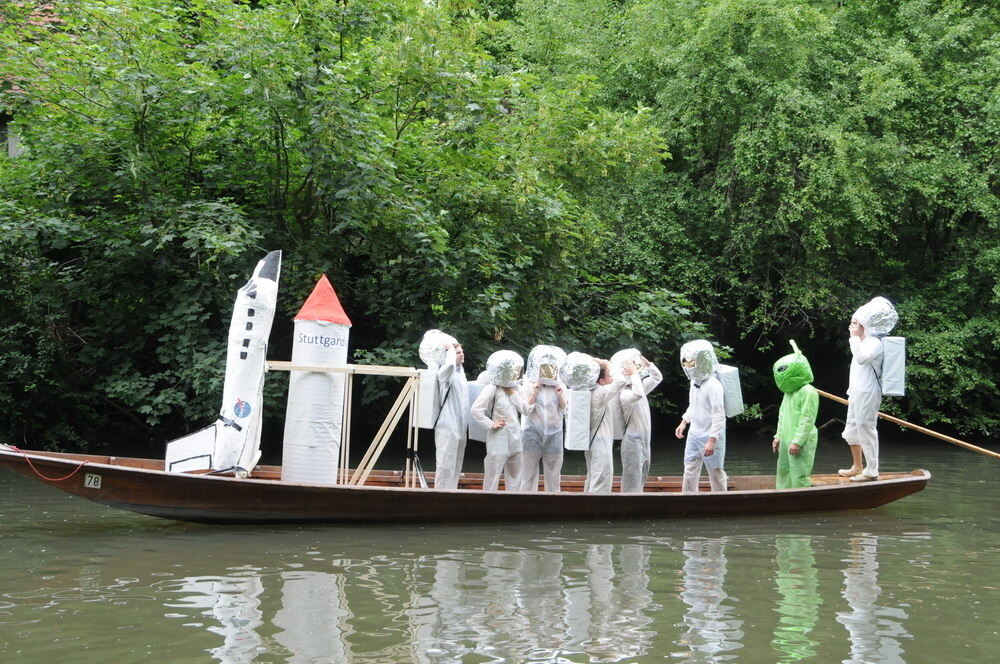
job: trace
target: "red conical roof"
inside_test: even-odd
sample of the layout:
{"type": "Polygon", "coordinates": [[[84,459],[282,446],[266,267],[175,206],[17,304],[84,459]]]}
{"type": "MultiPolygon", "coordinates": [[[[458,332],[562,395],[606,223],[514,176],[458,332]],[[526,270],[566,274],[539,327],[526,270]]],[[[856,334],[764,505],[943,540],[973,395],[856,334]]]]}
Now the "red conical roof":
{"type": "Polygon", "coordinates": [[[352,325],[327,277],[323,275],[299,311],[294,320],[312,320],[332,322],[348,326],[352,325]]]}

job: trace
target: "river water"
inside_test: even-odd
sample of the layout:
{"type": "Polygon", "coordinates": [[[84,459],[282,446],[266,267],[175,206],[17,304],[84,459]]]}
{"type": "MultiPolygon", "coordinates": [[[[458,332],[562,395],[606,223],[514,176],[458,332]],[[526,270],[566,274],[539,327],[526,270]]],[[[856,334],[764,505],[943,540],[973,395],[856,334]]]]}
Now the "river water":
{"type": "MultiPolygon", "coordinates": [[[[1000,461],[903,433],[883,449],[883,470],[927,468],[934,476],[927,490],[876,510],[775,517],[522,525],[229,527],[183,524],[107,509],[0,469],[0,662],[34,663],[189,662],[369,662],[725,662],[988,663],[1000,660],[1000,516],[1000,461]]],[[[730,446],[727,467],[731,473],[771,472],[768,441],[730,446]]],[[[654,474],[677,474],[682,450],[677,440],[654,443],[654,474]]],[[[822,439],[815,469],[826,472],[845,464],[850,455],[841,442],[822,439]]],[[[568,455],[567,471],[583,462],[568,455]]]]}

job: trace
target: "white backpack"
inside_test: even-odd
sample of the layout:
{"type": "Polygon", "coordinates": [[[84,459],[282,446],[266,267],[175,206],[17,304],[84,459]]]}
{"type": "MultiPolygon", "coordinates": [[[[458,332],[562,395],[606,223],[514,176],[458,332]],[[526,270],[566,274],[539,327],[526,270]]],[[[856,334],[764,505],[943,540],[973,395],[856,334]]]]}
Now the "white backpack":
{"type": "Polygon", "coordinates": [[[715,374],[721,383],[724,391],[724,408],[726,417],[731,418],[743,413],[745,409],[742,394],[739,375],[738,368],[734,366],[719,364],[715,374]]]}
{"type": "Polygon", "coordinates": [[[905,396],[905,337],[886,336],[882,340],[883,346],[882,370],[880,375],[876,371],[876,377],[879,382],[883,396],[905,396]]]}
{"type": "Polygon", "coordinates": [[[417,421],[418,427],[426,429],[434,429],[440,406],[437,401],[437,386],[436,371],[432,369],[419,369],[419,389],[417,403],[417,421]]]}

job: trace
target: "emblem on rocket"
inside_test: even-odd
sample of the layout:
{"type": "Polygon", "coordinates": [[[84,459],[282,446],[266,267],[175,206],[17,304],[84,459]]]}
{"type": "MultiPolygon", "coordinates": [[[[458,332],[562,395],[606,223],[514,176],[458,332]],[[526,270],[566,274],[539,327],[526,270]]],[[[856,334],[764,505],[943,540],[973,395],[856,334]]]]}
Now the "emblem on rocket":
{"type": "Polygon", "coordinates": [[[177,472],[203,469],[232,470],[239,476],[246,477],[259,460],[263,391],[267,346],[275,311],[281,263],[281,251],[272,251],[259,261],[249,281],[238,291],[229,328],[226,369],[221,410],[218,418],[212,425],[167,444],[166,471],[177,472]]]}

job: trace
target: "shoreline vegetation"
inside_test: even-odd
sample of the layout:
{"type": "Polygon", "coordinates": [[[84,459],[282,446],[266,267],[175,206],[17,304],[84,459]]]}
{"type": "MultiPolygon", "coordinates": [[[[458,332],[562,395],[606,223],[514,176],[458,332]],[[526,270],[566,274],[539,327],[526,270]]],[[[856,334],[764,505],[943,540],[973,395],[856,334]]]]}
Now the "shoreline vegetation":
{"type": "MultiPolygon", "coordinates": [[[[0,133],[13,148],[0,154],[0,401],[0,441],[31,448],[82,451],[125,443],[143,456],[159,455],[163,443],[210,421],[219,406],[232,297],[263,253],[280,248],[286,256],[268,358],[290,358],[293,316],[321,273],[329,276],[352,320],[351,362],[416,366],[418,341],[426,329],[442,328],[462,341],[473,373],[493,350],[548,343],[605,357],[623,347],[637,347],[665,371],[651,406],[667,422],[680,412],[687,388],[676,357],[683,341],[704,336],[718,343],[725,363],[739,365],[748,410],[743,425],[771,428],[779,398],[768,369],[793,338],[811,359],[819,388],[841,395],[847,386],[847,324],[852,311],[877,294],[892,300],[901,318],[895,333],[907,338],[907,397],[886,400],[882,409],[909,421],[983,442],[1000,426],[996,354],[1000,344],[1000,100],[1000,7],[976,2],[864,1],[643,0],[539,3],[525,0],[331,0],[25,1],[0,5],[0,133]]],[[[266,386],[269,426],[280,432],[287,380],[271,376],[266,386]]],[[[373,379],[358,387],[363,405],[389,400],[387,387],[373,379]]]]}

